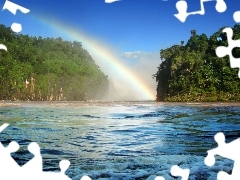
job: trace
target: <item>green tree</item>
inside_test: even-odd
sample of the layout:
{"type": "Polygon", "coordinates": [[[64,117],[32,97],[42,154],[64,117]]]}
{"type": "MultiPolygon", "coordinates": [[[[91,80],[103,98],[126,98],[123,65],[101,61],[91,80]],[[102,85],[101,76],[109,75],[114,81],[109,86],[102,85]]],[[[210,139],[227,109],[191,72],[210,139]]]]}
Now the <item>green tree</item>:
{"type": "MultiPolygon", "coordinates": [[[[160,57],[163,62],[159,65],[157,73],[154,76],[157,82],[157,100],[162,101],[239,101],[240,99],[239,92],[240,94],[240,81],[238,77],[238,69],[230,69],[230,62],[228,56],[221,58],[216,57],[215,49],[219,46],[228,46],[226,34],[222,32],[223,27],[221,29],[208,38],[205,34],[198,35],[195,30],[191,30],[191,35],[185,46],[182,41],[180,46],[176,45],[169,48],[163,49],[160,52],[160,57]]],[[[233,27],[234,35],[233,39],[240,39],[240,25],[236,25],[233,27]]],[[[240,57],[240,49],[238,48],[233,50],[233,57],[240,57]]]]}
{"type": "Polygon", "coordinates": [[[61,37],[54,39],[55,38],[32,37],[25,35],[13,33],[10,28],[0,25],[0,41],[4,43],[8,48],[7,52],[0,50],[0,100],[73,100],[102,99],[108,91],[108,77],[101,71],[87,51],[83,48],[81,42],[73,41],[75,42],[64,41],[61,37]]]}

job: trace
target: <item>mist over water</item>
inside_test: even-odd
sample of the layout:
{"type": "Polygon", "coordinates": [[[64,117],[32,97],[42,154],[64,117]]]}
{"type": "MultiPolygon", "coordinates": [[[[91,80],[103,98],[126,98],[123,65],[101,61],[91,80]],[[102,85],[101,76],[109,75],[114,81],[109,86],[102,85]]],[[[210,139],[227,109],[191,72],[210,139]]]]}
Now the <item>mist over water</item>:
{"type": "MultiPolygon", "coordinates": [[[[87,37],[88,45],[86,48],[96,63],[104,73],[104,74],[108,76],[109,82],[109,91],[106,96],[106,100],[119,101],[147,100],[155,100],[156,94],[156,80],[151,76],[157,72],[157,68],[161,61],[158,53],[138,53],[138,56],[134,56],[135,60],[132,64],[130,56],[126,57],[121,56],[122,53],[117,50],[103,41],[87,37]]],[[[84,42],[83,45],[84,48],[84,42]]]]}
{"type": "Polygon", "coordinates": [[[130,101],[143,100],[140,94],[136,93],[136,90],[135,90],[128,85],[128,84],[123,82],[121,83],[120,84],[121,80],[119,79],[114,79],[114,80],[109,78],[109,91],[106,97],[106,100],[109,101],[130,101]]]}
{"type": "MultiPolygon", "coordinates": [[[[106,97],[106,100],[113,101],[134,101],[139,100],[155,100],[155,97],[154,99],[146,98],[146,96],[140,92],[138,88],[140,88],[133,84],[129,84],[129,82],[125,79],[129,77],[121,77],[125,75],[124,74],[118,75],[120,74],[112,73],[111,70],[110,70],[103,68],[104,74],[108,74],[109,86],[109,91],[106,97]]],[[[157,69],[157,63],[154,63],[147,68],[146,67],[143,63],[141,64],[135,64],[137,65],[132,67],[126,65],[129,71],[133,72],[134,74],[135,75],[143,81],[143,86],[149,87],[154,98],[156,95],[156,89],[157,85],[156,80],[152,78],[152,74],[157,73],[153,70],[157,69]]],[[[100,67],[105,66],[100,64],[99,64],[100,67]]]]}

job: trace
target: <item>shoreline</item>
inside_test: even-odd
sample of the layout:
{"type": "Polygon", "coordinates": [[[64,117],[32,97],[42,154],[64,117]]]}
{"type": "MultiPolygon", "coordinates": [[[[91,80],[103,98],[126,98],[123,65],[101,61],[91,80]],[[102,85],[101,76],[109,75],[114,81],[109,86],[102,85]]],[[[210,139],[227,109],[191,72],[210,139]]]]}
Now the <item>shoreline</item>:
{"type": "Polygon", "coordinates": [[[140,104],[144,106],[150,103],[152,107],[153,106],[207,106],[211,107],[220,106],[240,106],[240,102],[232,102],[234,101],[224,102],[171,102],[163,101],[165,102],[156,101],[152,100],[148,101],[141,100],[137,101],[7,101],[4,100],[0,101],[0,107],[22,106],[29,106],[27,107],[36,106],[42,106],[40,105],[48,106],[52,106],[57,107],[55,106],[64,107],[65,105],[77,107],[78,106],[82,107],[83,106],[93,106],[100,105],[108,107],[106,106],[111,106],[120,105],[124,103],[126,106],[126,103],[130,105],[138,105],[140,104]]]}

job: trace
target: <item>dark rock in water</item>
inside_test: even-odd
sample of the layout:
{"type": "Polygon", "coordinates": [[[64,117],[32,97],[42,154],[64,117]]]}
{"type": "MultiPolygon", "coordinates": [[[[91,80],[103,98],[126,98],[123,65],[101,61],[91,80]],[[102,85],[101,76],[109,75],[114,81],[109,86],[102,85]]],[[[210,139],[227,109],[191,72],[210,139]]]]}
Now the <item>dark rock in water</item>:
{"type": "Polygon", "coordinates": [[[134,118],[136,116],[125,116],[125,118],[134,118]]]}
{"type": "Polygon", "coordinates": [[[83,117],[92,118],[100,118],[100,117],[89,115],[82,115],[83,117]]]}

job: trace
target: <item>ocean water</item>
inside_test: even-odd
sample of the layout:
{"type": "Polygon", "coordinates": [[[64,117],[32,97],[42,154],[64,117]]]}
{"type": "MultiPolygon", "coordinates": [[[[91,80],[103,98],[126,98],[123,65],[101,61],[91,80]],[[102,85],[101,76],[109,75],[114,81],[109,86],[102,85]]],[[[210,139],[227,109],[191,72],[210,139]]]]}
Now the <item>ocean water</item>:
{"type": "Polygon", "coordinates": [[[23,165],[33,157],[26,149],[30,142],[37,142],[40,146],[43,159],[43,165],[44,171],[59,171],[59,161],[63,159],[70,159],[71,165],[67,171],[67,175],[74,180],[79,180],[83,175],[87,175],[94,179],[115,179],[130,180],[153,179],[157,176],[162,176],[166,179],[182,179],[171,176],[170,169],[173,165],[178,165],[182,168],[190,168],[190,179],[216,179],[217,173],[221,170],[231,173],[233,161],[217,156],[215,165],[211,167],[205,166],[204,161],[208,150],[217,147],[217,143],[214,140],[214,135],[219,132],[223,132],[226,137],[226,143],[240,137],[240,108],[239,104],[216,103],[217,104],[205,103],[160,103],[148,101],[141,102],[0,102],[0,124],[9,123],[10,125],[1,133],[0,140],[2,144],[6,146],[13,140],[18,142],[20,146],[20,150],[12,155],[19,165],[23,165]]]}

